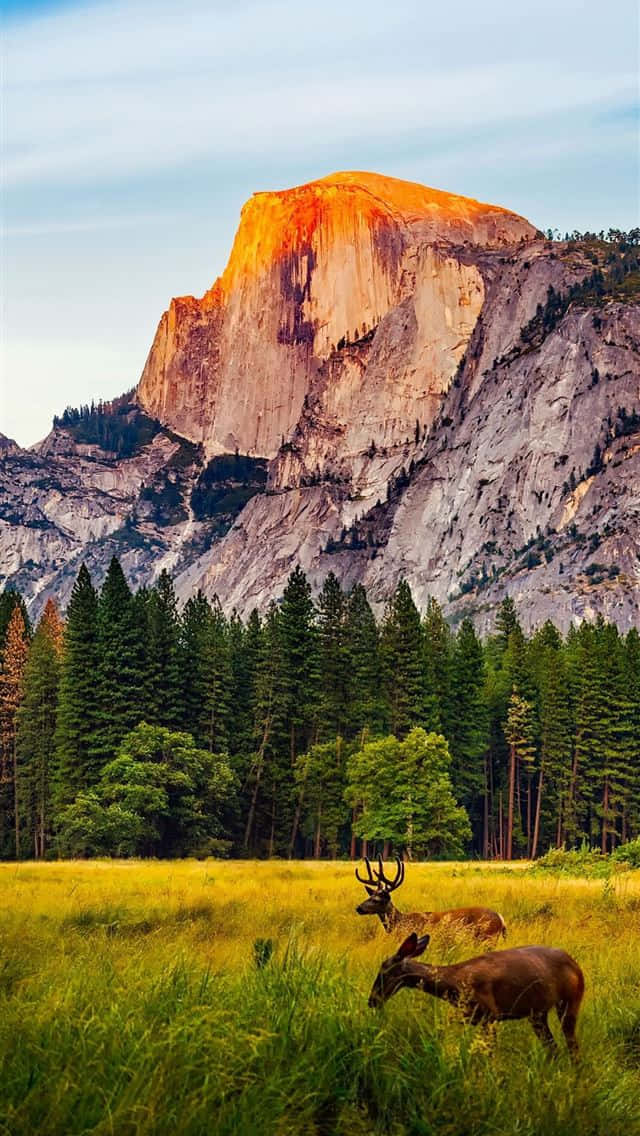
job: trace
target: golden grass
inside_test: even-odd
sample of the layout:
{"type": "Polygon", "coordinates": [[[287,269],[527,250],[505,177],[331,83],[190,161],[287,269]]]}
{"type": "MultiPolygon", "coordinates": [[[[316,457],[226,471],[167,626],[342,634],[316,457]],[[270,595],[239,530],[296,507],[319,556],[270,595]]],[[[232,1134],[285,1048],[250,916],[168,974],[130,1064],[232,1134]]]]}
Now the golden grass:
{"type": "MultiPolygon", "coordinates": [[[[241,1132],[261,1126],[261,1132],[497,1132],[566,1135],[573,1131],[634,1136],[640,1128],[640,871],[625,873],[609,881],[529,875],[524,864],[411,864],[397,903],[404,910],[419,910],[485,904],[503,913],[509,933],[505,945],[545,944],[563,947],[580,962],[586,977],[586,994],[578,1030],[583,1056],[578,1074],[563,1060],[549,1064],[526,1022],[499,1025],[495,1051],[487,1052],[483,1037],[434,1000],[405,990],[380,1015],[367,1009],[366,998],[381,959],[394,948],[377,919],[354,914],[364,893],[348,862],[93,862],[0,865],[0,1063],[4,1056],[4,1119],[0,1103],[0,1132],[241,1132]],[[256,970],[253,945],[256,939],[273,939],[275,957],[263,970],[256,970]],[[456,1128],[456,1117],[470,1093],[476,1101],[477,1116],[456,1128]],[[572,1109],[583,1128],[567,1129],[572,1109]]],[[[469,937],[435,929],[426,959],[450,962],[482,951],[469,937]]]]}

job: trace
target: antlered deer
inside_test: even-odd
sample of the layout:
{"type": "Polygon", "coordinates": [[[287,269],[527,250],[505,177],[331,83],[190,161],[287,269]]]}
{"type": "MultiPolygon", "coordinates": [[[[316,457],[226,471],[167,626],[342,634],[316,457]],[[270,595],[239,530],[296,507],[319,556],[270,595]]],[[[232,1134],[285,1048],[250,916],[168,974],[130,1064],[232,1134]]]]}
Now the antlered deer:
{"type": "Polygon", "coordinates": [[[391,895],[404,881],[404,863],[396,859],[396,874],[393,880],[388,880],[384,874],[382,859],[378,859],[378,869],[374,877],[369,859],[365,859],[369,879],[362,878],[356,869],[356,878],[366,887],[369,897],[356,908],[357,913],[362,915],[377,914],[388,933],[401,932],[406,934],[413,930],[420,933],[441,923],[454,925],[471,931],[479,939],[489,939],[499,935],[506,936],[506,926],[500,914],[488,908],[476,906],[440,911],[402,913],[392,904],[391,895]]]}
{"type": "Polygon", "coordinates": [[[417,988],[460,1007],[466,1020],[475,1024],[528,1018],[538,1038],[551,1048],[558,1049],[547,1020],[548,1011],[556,1009],[571,1056],[577,1056],[578,1046],[575,1034],[577,1018],[584,991],[584,977],[579,965],[565,951],[541,946],[529,946],[488,953],[456,964],[440,966],[422,964],[412,961],[424,952],[429,942],[429,934],[419,939],[414,931],[403,943],[396,954],[383,962],[370,994],[369,1006],[378,1007],[403,987],[417,988]]]}

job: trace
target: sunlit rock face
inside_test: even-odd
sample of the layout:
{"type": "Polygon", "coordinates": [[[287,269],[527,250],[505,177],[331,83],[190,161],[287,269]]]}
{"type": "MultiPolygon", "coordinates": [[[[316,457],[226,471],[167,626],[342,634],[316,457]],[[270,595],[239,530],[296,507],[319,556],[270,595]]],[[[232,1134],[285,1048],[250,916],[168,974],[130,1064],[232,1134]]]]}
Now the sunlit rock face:
{"type": "Polygon", "coordinates": [[[338,173],[296,189],[255,194],[244,207],[228,265],[212,289],[199,300],[189,297],[174,300],[162,318],[139,385],[138,400],[147,411],[192,440],[202,442],[209,454],[232,451],[273,458],[282,442],[291,438],[307,398],[321,396],[323,413],[344,433],[342,449],[352,451],[383,422],[383,437],[395,438],[414,430],[416,419],[428,424],[465,348],[485,295],[479,270],[464,259],[477,247],[493,249],[532,239],[535,230],[523,219],[503,209],[376,174],[338,173]],[[366,350],[344,352],[344,348],[360,344],[366,350]],[[354,407],[360,423],[354,431],[354,407]]]}
{"type": "Polygon", "coordinates": [[[150,415],[130,456],[108,452],[61,427],[27,452],[0,436],[0,580],[22,588],[36,616],[50,593],[65,601],[83,558],[99,584],[114,553],[134,586],[153,581],[164,566],[174,574],[179,598],[184,601],[198,588],[245,615],[279,597],[293,568],[301,564],[316,590],[331,570],[347,589],[360,580],[379,611],[400,578],[408,579],[420,608],[434,595],[453,624],[467,615],[487,631],[505,594],[513,596],[527,628],[551,618],[564,630],[575,620],[605,615],[624,629],[640,623],[640,288],[636,281],[614,296],[574,301],[575,286],[591,277],[597,258],[589,245],[546,241],[527,221],[505,210],[378,175],[344,172],[292,190],[255,194],[244,208],[228,266],[205,297],[174,299],[159,325],[129,416],[150,415]],[[551,296],[563,298],[561,316],[528,333],[551,296]]]}

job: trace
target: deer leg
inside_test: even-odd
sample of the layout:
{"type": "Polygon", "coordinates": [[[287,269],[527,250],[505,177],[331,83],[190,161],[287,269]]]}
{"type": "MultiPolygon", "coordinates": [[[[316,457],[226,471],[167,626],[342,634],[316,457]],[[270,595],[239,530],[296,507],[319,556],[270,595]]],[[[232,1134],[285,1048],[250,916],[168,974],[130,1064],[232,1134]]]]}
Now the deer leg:
{"type": "Polygon", "coordinates": [[[541,1042],[547,1047],[550,1052],[557,1052],[557,1045],[549,1026],[546,1012],[541,1012],[532,1015],[530,1020],[535,1033],[541,1042]]]}
{"type": "Polygon", "coordinates": [[[569,1052],[573,1060],[577,1059],[579,1049],[577,1040],[575,1035],[577,1020],[577,1009],[566,1001],[558,1005],[557,1010],[563,1032],[569,1052]]]}

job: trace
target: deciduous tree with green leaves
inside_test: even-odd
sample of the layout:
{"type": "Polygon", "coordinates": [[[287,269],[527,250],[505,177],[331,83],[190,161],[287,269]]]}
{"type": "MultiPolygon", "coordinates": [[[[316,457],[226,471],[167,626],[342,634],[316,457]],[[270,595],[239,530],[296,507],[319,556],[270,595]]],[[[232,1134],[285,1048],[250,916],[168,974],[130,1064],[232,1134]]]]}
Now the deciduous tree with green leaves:
{"type": "Polygon", "coordinates": [[[446,740],[440,735],[414,727],[403,741],[391,736],[367,743],[348,758],[346,799],[356,810],[355,830],[358,835],[370,841],[390,841],[397,854],[405,854],[409,857],[447,854],[451,856],[460,855],[472,832],[466,810],[455,801],[450,776],[450,756],[446,740]]]}

